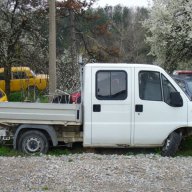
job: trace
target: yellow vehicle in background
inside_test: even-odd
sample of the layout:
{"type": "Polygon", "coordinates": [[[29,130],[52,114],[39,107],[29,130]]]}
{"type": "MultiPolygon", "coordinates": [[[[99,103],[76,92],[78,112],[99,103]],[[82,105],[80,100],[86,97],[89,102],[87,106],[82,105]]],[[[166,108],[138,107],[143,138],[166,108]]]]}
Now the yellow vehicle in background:
{"type": "MultiPolygon", "coordinates": [[[[48,75],[42,74],[37,75],[28,67],[12,67],[11,70],[10,90],[12,92],[24,90],[28,88],[34,88],[38,90],[45,90],[48,84],[48,75]]],[[[0,68],[0,88],[4,91],[5,91],[5,87],[4,72],[4,68],[0,68]]]]}
{"type": "Polygon", "coordinates": [[[0,102],[7,102],[8,101],[7,97],[5,93],[1,88],[0,91],[0,102]]]}

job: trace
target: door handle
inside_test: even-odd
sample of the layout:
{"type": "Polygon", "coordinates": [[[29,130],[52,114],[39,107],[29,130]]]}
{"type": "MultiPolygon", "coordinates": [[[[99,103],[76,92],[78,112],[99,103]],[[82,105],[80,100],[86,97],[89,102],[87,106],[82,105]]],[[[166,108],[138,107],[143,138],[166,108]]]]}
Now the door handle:
{"type": "Polygon", "coordinates": [[[135,106],[135,112],[143,112],[143,105],[138,104],[136,105],[135,106]]]}
{"type": "Polygon", "coordinates": [[[93,107],[93,112],[101,112],[101,105],[99,104],[94,104],[93,107]]]}

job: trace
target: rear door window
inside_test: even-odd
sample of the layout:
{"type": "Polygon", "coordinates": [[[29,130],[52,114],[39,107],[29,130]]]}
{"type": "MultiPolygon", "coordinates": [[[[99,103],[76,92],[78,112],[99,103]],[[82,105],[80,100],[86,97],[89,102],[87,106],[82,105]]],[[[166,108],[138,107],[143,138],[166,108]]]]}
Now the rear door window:
{"type": "Polygon", "coordinates": [[[125,100],[127,97],[127,73],[124,71],[98,71],[96,74],[96,98],[100,100],[125,100]]]}

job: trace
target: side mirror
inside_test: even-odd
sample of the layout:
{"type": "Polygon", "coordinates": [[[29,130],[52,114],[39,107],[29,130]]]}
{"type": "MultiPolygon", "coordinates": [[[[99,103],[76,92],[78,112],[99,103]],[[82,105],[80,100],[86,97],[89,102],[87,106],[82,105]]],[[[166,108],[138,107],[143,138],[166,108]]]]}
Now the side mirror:
{"type": "Polygon", "coordinates": [[[182,107],[183,105],[183,100],[179,92],[171,92],[170,95],[170,105],[174,107],[182,107]]]}

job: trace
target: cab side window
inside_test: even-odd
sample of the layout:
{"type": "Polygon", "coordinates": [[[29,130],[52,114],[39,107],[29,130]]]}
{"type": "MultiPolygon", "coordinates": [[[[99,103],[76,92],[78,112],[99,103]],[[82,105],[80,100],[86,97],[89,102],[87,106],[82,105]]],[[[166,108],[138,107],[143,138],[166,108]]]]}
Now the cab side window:
{"type": "Polygon", "coordinates": [[[0,80],[4,80],[5,78],[4,77],[4,73],[0,73],[0,80]]]}
{"type": "Polygon", "coordinates": [[[19,71],[18,72],[14,72],[12,73],[13,77],[13,79],[26,79],[27,77],[25,72],[19,71]]]}
{"type": "Polygon", "coordinates": [[[139,74],[139,95],[142,100],[158,101],[162,101],[162,94],[161,83],[160,74],[159,72],[149,71],[141,71],[139,74]]]}
{"type": "Polygon", "coordinates": [[[100,100],[123,100],[127,98],[127,73],[124,71],[98,71],[96,74],[96,98],[100,100]]]}
{"type": "Polygon", "coordinates": [[[169,105],[171,105],[171,93],[176,92],[177,92],[173,85],[171,83],[163,74],[161,76],[159,72],[149,71],[140,71],[139,76],[139,93],[140,99],[144,100],[155,101],[163,101],[169,105]]]}

